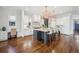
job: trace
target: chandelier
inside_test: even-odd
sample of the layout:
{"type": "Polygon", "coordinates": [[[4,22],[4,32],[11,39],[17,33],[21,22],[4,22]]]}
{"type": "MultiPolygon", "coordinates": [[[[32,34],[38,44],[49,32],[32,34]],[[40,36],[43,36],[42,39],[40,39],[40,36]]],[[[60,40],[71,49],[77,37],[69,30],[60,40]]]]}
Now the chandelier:
{"type": "Polygon", "coordinates": [[[48,6],[45,6],[43,11],[42,18],[44,19],[48,19],[56,17],[54,16],[56,15],[51,14],[53,13],[48,10],[48,6]]]}

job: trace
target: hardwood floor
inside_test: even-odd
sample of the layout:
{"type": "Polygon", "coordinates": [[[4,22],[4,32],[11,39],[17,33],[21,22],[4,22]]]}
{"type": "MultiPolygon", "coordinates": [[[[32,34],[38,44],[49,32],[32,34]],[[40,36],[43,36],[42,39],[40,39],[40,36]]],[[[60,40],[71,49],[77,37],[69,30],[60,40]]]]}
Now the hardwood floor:
{"type": "Polygon", "coordinates": [[[51,41],[53,42],[50,44],[46,44],[48,45],[41,43],[43,42],[37,41],[37,40],[32,38],[32,36],[30,36],[22,38],[19,38],[15,39],[17,38],[9,40],[8,41],[0,42],[0,53],[71,53],[76,52],[74,53],[79,52],[79,51],[78,47],[79,49],[78,45],[79,47],[79,42],[77,42],[77,41],[74,37],[70,36],[62,35],[61,36],[60,40],[51,41]]]}

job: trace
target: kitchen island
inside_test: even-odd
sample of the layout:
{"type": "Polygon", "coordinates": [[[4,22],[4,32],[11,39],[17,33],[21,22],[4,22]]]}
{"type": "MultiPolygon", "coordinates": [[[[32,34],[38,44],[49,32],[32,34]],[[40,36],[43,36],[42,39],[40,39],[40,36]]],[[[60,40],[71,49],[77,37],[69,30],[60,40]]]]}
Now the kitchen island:
{"type": "Polygon", "coordinates": [[[53,38],[52,37],[53,32],[49,29],[34,29],[33,32],[33,38],[38,40],[39,41],[44,42],[42,43],[46,44],[50,41],[48,40],[53,38]]]}

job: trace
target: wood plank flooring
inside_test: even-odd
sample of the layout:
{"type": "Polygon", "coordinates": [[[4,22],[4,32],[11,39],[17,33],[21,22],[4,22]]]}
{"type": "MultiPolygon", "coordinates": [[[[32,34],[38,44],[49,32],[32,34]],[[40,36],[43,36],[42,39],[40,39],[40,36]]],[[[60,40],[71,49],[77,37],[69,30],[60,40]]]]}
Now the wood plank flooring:
{"type": "Polygon", "coordinates": [[[0,42],[0,53],[75,53],[79,52],[79,41],[78,43],[77,38],[76,40],[73,36],[61,35],[60,40],[53,41],[51,44],[46,44],[48,45],[41,43],[43,42],[37,41],[37,40],[32,38],[32,36],[28,36],[23,38],[17,38],[9,40],[2,42],[0,42]]]}

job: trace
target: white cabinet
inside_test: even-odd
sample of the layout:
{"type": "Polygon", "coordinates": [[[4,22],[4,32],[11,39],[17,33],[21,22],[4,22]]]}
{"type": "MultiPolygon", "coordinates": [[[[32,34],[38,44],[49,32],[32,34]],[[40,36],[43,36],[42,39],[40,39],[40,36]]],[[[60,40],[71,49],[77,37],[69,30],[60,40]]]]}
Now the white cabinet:
{"type": "Polygon", "coordinates": [[[24,30],[24,34],[23,32],[24,36],[32,35],[33,33],[32,34],[33,30],[30,28],[26,28],[28,29],[24,30]]]}
{"type": "Polygon", "coordinates": [[[8,39],[8,36],[6,31],[0,31],[0,41],[3,41],[8,39]]]}

